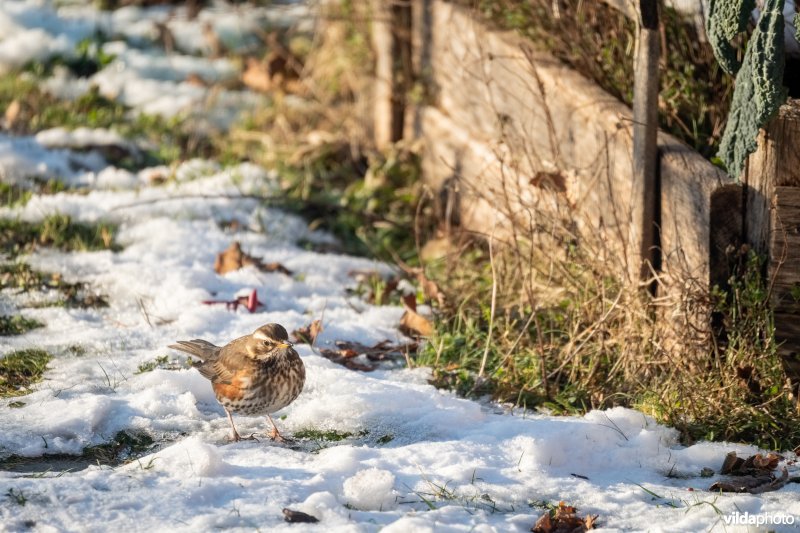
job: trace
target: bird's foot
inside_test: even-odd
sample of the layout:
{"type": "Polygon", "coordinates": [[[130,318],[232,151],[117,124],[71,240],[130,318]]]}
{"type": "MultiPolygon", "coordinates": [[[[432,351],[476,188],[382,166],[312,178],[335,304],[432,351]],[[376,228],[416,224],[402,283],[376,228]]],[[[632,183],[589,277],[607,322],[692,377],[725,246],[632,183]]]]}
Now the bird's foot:
{"type": "Polygon", "coordinates": [[[282,443],[290,443],[294,441],[293,439],[282,436],[277,430],[278,429],[273,429],[268,436],[271,441],[282,443]]]}
{"type": "Polygon", "coordinates": [[[254,433],[247,437],[241,437],[237,432],[233,432],[235,433],[230,434],[228,438],[229,442],[235,442],[252,440],[258,442],[260,442],[258,438],[256,438],[254,433]]]}

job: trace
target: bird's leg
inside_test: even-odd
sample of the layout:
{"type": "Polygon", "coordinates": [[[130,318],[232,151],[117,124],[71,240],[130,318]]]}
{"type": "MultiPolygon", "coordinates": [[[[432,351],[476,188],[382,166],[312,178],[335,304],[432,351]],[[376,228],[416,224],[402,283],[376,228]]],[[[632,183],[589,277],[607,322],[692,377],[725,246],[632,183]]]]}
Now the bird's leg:
{"type": "Polygon", "coordinates": [[[228,408],[223,406],[226,413],[231,426],[230,441],[237,442],[241,440],[240,436],[236,430],[233,420],[232,415],[228,408]]]}
{"type": "Polygon", "coordinates": [[[242,440],[252,440],[259,441],[253,434],[248,437],[241,437],[236,430],[233,420],[231,412],[227,408],[223,406],[227,415],[229,421],[231,425],[231,433],[228,439],[234,442],[238,442],[242,440]]]}
{"type": "Polygon", "coordinates": [[[273,420],[269,414],[266,414],[272,426],[272,430],[269,435],[270,440],[284,443],[288,440],[282,436],[279,432],[276,425],[273,420]]]}

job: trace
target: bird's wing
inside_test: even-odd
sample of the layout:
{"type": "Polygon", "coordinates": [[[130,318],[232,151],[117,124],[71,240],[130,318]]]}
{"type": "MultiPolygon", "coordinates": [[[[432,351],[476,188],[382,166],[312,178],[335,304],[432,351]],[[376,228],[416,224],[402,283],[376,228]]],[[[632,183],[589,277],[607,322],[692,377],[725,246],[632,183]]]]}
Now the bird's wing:
{"type": "Polygon", "coordinates": [[[202,360],[214,359],[220,351],[220,347],[201,339],[195,339],[188,341],[179,341],[175,344],[167,346],[170,348],[185,352],[195,356],[202,360]]]}
{"type": "Polygon", "coordinates": [[[214,358],[207,361],[199,367],[200,373],[215,383],[231,384],[237,374],[252,367],[254,363],[250,358],[245,355],[246,351],[246,347],[247,337],[242,337],[233,341],[227,345],[219,349],[214,358]]]}

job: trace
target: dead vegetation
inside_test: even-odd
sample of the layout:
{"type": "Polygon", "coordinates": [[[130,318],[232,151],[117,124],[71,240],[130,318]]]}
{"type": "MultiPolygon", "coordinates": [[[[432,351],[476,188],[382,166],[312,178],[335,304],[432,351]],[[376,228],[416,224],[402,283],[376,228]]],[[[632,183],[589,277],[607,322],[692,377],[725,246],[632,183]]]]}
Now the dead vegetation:
{"type": "MultiPolygon", "coordinates": [[[[581,0],[454,0],[472,9],[501,28],[513,30],[530,39],[535,46],[555,56],[627,104],[631,104],[633,96],[633,62],[635,27],[624,15],[601,2],[588,2],[581,0]]],[[[661,128],[673,134],[709,159],[714,158],[724,128],[733,90],[733,81],[717,64],[710,46],[690,22],[684,20],[672,8],[662,7],[661,45],[663,53],[660,69],[661,85],[659,92],[659,120],[661,128]]]]}
{"type": "MultiPolygon", "coordinates": [[[[496,206],[500,217],[514,222],[506,233],[475,235],[459,231],[458,222],[441,215],[452,211],[422,188],[416,147],[401,144],[383,154],[371,147],[367,113],[371,62],[366,27],[368,15],[347,4],[317,36],[294,93],[275,96],[274,104],[232,134],[234,152],[280,168],[288,204],[341,236],[347,251],[366,252],[395,262],[414,291],[410,294],[397,290],[397,280],[366,276],[356,289],[368,302],[404,304],[413,318],[417,304],[428,304],[434,316],[409,332],[428,339],[405,354],[410,364],[432,366],[436,383],[464,394],[557,413],[576,413],[618,405],[635,407],[680,430],[687,442],[697,439],[745,441],[775,449],[794,448],[800,439],[799,416],[776,350],[759,260],[744,251],[732,253],[729,285],[710,294],[702,282],[692,278],[661,280],[686,287],[677,302],[653,297],[628,281],[625,268],[596,233],[582,231],[565,199],[556,194],[551,202],[530,202],[521,194],[521,205],[496,206]],[[705,319],[713,313],[725,331],[714,345],[705,319]]],[[[679,35],[666,67],[678,73],[665,76],[665,112],[702,152],[710,153],[725,112],[728,87],[718,77],[706,54],[687,32],[679,35]],[[695,66],[676,67],[683,46],[695,66]]],[[[613,80],[618,97],[629,98],[629,59],[621,37],[612,45],[571,21],[553,21],[552,17],[529,30],[589,64],[597,76],[613,80]]],[[[358,370],[371,370],[378,347],[358,349],[342,346],[328,354],[333,360],[358,370]]],[[[570,13],[619,37],[627,36],[623,21],[614,22],[584,1],[570,13]]],[[[513,7],[543,18],[553,4],[537,0],[526,7],[516,2],[483,3],[479,6],[490,16],[511,16],[513,7]]],[[[511,19],[506,26],[521,26],[528,18],[511,19]]],[[[296,335],[313,342],[311,330],[296,335]]],[[[508,176],[510,183],[528,183],[517,176],[508,176]]]]}

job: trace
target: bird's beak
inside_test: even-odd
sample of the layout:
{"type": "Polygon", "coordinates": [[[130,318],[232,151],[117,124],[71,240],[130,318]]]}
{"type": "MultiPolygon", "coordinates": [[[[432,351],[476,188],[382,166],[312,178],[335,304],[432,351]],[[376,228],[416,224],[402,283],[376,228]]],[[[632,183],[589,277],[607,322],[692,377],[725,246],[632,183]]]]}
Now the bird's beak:
{"type": "Polygon", "coordinates": [[[293,343],[286,341],[279,344],[278,343],[278,348],[288,348],[293,347],[293,343]]]}

